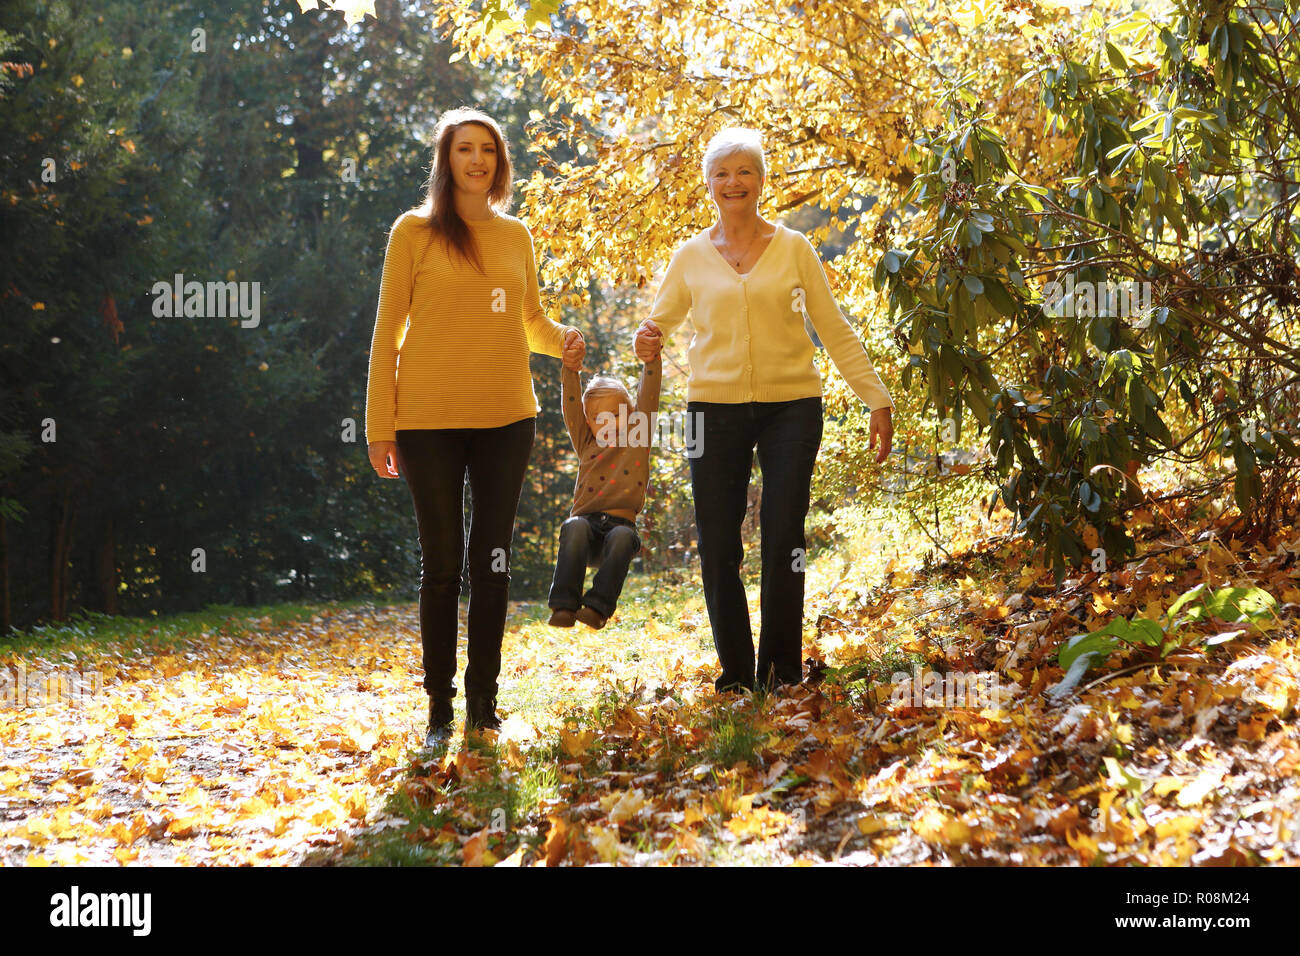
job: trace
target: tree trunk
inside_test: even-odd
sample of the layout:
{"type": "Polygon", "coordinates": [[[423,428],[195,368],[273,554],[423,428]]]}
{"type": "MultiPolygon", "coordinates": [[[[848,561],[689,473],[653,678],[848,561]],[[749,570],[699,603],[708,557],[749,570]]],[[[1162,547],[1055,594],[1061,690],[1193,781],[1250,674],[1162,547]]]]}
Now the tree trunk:
{"type": "Polygon", "coordinates": [[[294,139],[297,156],[295,182],[298,188],[298,215],[309,238],[307,245],[312,249],[319,248],[320,232],[324,209],[323,191],[327,185],[323,158],[325,133],[322,127],[325,114],[324,92],[320,78],[324,73],[330,44],[330,34],[318,24],[314,24],[315,35],[306,50],[308,61],[305,74],[311,81],[298,91],[300,106],[294,116],[294,139]]]}
{"type": "Polygon", "coordinates": [[[96,556],[96,575],[98,586],[101,610],[110,615],[118,615],[118,577],[115,559],[115,530],[113,520],[111,516],[105,520],[101,533],[96,556]]]}
{"type": "MultiPolygon", "coordinates": [[[[241,559],[240,566],[245,570],[244,587],[244,602],[246,606],[255,606],[257,602],[257,590],[251,561],[241,559]]],[[[240,557],[250,554],[250,549],[247,534],[241,529],[240,540],[240,557]]]]}
{"type": "Polygon", "coordinates": [[[7,519],[4,514],[0,512],[0,634],[7,634],[12,628],[11,603],[10,595],[7,526],[7,519]]]}
{"type": "Polygon", "coordinates": [[[59,497],[55,499],[51,524],[50,570],[51,574],[50,597],[51,620],[64,621],[67,615],[68,559],[71,537],[73,505],[71,485],[65,485],[59,497]]]}

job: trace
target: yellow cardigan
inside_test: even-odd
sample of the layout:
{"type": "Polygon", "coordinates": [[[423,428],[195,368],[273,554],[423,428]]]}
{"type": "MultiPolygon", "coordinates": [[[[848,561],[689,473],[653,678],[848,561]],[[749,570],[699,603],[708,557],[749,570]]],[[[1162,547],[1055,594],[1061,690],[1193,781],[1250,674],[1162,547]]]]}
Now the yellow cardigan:
{"type": "Polygon", "coordinates": [[[506,215],[469,223],[483,263],[483,275],[458,257],[452,259],[444,242],[434,240],[425,222],[409,210],[396,219],[389,235],[370,354],[365,426],[367,442],[392,441],[397,429],[499,428],[540,412],[529,368],[530,351],[559,357],[568,327],[550,320],[540,306],[535,256],[531,234],[519,219],[506,215]]]}
{"type": "Polygon", "coordinates": [[[838,308],[815,249],[803,234],[777,223],[776,233],[748,274],[740,276],[713,246],[706,229],[682,244],[672,258],[649,316],[662,329],[665,340],[692,315],[695,331],[689,347],[688,401],[729,403],[785,401],[822,395],[821,377],[813,361],[815,348],[804,326],[805,313],[838,370],[855,393],[872,410],[894,404],[856,334],[838,308]]]}

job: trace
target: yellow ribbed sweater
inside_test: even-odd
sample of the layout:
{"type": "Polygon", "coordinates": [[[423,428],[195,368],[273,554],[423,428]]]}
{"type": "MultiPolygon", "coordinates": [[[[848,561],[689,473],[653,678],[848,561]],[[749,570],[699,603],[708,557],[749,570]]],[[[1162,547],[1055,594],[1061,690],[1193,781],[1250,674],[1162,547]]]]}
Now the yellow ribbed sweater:
{"type": "Polygon", "coordinates": [[[484,270],[482,274],[458,257],[453,258],[442,240],[434,240],[425,222],[409,210],[395,221],[388,239],[370,355],[365,425],[367,442],[392,441],[398,429],[499,428],[540,412],[529,368],[530,351],[559,357],[568,327],[552,321],[541,309],[533,240],[525,225],[515,217],[501,214],[489,220],[467,221],[476,240],[484,270]]]}

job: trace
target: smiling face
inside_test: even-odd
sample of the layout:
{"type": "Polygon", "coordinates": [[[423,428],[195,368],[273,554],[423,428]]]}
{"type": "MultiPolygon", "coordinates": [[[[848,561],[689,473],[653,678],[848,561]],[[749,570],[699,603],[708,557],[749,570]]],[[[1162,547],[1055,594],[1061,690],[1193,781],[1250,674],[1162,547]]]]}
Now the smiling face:
{"type": "Polygon", "coordinates": [[[763,176],[758,166],[742,151],[738,150],[714,160],[709,173],[708,184],[710,196],[721,214],[747,212],[756,213],[763,182],[763,176]]]}
{"type": "Polygon", "coordinates": [[[631,409],[628,393],[602,389],[592,391],[585,396],[583,404],[588,426],[602,446],[611,446],[617,443],[617,429],[620,421],[627,422],[631,409]]]}
{"type": "Polygon", "coordinates": [[[456,189],[473,195],[486,195],[491,188],[496,176],[498,160],[496,140],[490,131],[479,123],[467,122],[456,129],[452,135],[449,158],[452,175],[456,189]]]}

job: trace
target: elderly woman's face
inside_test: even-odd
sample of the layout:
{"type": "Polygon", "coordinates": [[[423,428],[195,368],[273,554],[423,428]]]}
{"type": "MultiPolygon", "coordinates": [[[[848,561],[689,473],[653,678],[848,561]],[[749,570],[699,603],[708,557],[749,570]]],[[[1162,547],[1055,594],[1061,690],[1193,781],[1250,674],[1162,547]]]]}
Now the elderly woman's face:
{"type": "Polygon", "coordinates": [[[716,159],[709,173],[708,185],[711,197],[721,212],[739,211],[756,208],[763,183],[763,178],[756,164],[742,152],[736,152],[716,159]]]}

